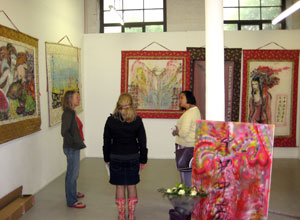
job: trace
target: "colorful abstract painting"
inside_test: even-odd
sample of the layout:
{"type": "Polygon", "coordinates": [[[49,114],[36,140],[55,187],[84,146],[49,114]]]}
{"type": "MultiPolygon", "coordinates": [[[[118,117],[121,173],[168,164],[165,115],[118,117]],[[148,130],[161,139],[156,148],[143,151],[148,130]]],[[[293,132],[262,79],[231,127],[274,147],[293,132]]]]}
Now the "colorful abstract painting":
{"type": "Polygon", "coordinates": [[[242,107],[242,121],[247,122],[270,124],[275,124],[276,128],[275,133],[275,147],[296,147],[296,128],[297,106],[298,72],[299,50],[244,50],[243,54],[244,60],[242,107]]]}
{"type": "Polygon", "coordinates": [[[179,51],[122,51],[122,61],[121,84],[121,92],[127,92],[131,94],[137,108],[137,112],[141,117],[148,118],[179,118],[182,113],[179,109],[179,93],[184,90],[189,90],[189,78],[190,70],[189,68],[190,56],[189,52],[179,51]]]}
{"type": "MultiPolygon", "coordinates": [[[[225,48],[224,54],[225,64],[224,76],[225,78],[225,121],[239,121],[240,97],[241,66],[241,58],[242,50],[239,48],[225,48]]],[[[197,105],[200,110],[202,118],[205,119],[206,115],[205,108],[205,86],[205,48],[189,47],[187,49],[191,54],[191,60],[190,65],[191,69],[190,80],[190,84],[191,90],[194,94],[197,102],[197,105]]]]}
{"type": "Polygon", "coordinates": [[[274,125],[233,122],[197,121],[196,134],[196,140],[192,173],[193,183],[198,188],[202,187],[209,195],[198,204],[193,214],[193,219],[200,220],[213,220],[217,219],[232,220],[242,219],[261,220],[266,220],[268,215],[268,208],[270,189],[273,149],[274,131],[274,125]]]}
{"type": "Polygon", "coordinates": [[[38,75],[38,40],[34,38],[22,33],[4,26],[0,25],[0,143],[4,143],[13,139],[27,135],[40,130],[41,120],[40,116],[39,89],[38,84],[39,80],[38,75]]]}
{"type": "MultiPolygon", "coordinates": [[[[62,109],[61,107],[62,103],[62,99],[66,91],[73,90],[78,91],[81,95],[81,52],[80,48],[70,46],[61,44],[54,43],[50,43],[46,42],[46,57],[47,65],[48,87],[49,114],[49,126],[55,125],[61,122],[62,109]]],[[[76,112],[78,113],[82,112],[82,104],[76,108],[76,112]]]]}

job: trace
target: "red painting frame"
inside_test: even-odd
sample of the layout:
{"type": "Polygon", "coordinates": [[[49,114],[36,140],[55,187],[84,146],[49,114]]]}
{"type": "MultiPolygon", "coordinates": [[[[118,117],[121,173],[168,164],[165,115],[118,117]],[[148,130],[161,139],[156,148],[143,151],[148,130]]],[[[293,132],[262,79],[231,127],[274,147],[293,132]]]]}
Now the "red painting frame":
{"type": "MultiPolygon", "coordinates": [[[[133,59],[136,60],[140,59],[143,60],[182,60],[182,90],[189,90],[190,86],[190,52],[186,51],[122,51],[121,72],[121,93],[128,92],[128,80],[129,60],[133,59]]],[[[173,119],[177,119],[184,113],[180,110],[178,105],[178,110],[149,109],[137,109],[137,114],[143,118],[156,118],[173,119]]]]}
{"type": "Polygon", "coordinates": [[[247,110],[248,90],[250,69],[249,62],[254,61],[264,61],[268,62],[269,61],[273,62],[280,61],[290,61],[294,63],[293,67],[293,71],[292,84],[293,85],[291,97],[292,97],[290,122],[291,122],[290,132],[290,136],[275,136],[274,147],[296,147],[296,139],[297,107],[298,85],[298,81],[299,59],[299,50],[243,50],[243,76],[242,99],[242,103],[241,120],[246,123],[247,119],[247,110]]]}

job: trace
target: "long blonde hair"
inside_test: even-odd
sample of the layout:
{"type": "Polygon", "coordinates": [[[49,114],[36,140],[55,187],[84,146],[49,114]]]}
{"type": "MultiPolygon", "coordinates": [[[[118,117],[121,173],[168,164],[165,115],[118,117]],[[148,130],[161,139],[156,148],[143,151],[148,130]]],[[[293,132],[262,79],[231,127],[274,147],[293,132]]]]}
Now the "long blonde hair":
{"type": "Polygon", "coordinates": [[[119,98],[114,111],[113,114],[114,118],[119,119],[117,120],[125,121],[129,123],[135,121],[136,119],[136,113],[134,105],[132,96],[128,93],[122,93],[119,97],[119,98]]]}

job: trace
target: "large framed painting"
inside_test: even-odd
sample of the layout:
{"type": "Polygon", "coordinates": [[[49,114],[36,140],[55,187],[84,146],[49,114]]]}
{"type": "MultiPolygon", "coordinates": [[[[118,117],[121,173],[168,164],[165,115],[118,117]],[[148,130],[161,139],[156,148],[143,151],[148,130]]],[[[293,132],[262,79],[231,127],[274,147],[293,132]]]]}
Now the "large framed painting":
{"type": "Polygon", "coordinates": [[[273,152],[274,134],[274,125],[249,123],[233,122],[197,121],[196,132],[196,138],[192,174],[192,184],[198,188],[202,188],[208,193],[207,197],[202,199],[193,212],[193,219],[200,220],[227,219],[237,219],[266,220],[268,215],[273,152]]]}
{"type": "Polygon", "coordinates": [[[137,110],[138,115],[144,118],[179,118],[183,112],[179,108],[179,93],[184,90],[189,90],[190,72],[190,53],[185,51],[122,51],[121,89],[121,92],[127,92],[131,94],[134,100],[137,110]]]}
{"type": "Polygon", "coordinates": [[[296,147],[296,129],[298,76],[299,50],[244,50],[243,55],[244,59],[243,68],[242,115],[242,121],[265,124],[273,124],[276,126],[274,147],[296,147]]]}
{"type": "MultiPolygon", "coordinates": [[[[80,48],[75,47],[62,44],[52,43],[46,42],[46,55],[48,91],[49,113],[49,126],[53,126],[61,122],[62,110],[62,100],[64,95],[66,91],[73,90],[77,91],[81,97],[82,92],[81,77],[81,52],[80,48]]],[[[76,112],[79,113],[83,111],[82,104],[76,108],[76,112]]]]}
{"type": "MultiPolygon", "coordinates": [[[[240,97],[241,66],[241,56],[242,50],[239,48],[225,48],[224,54],[225,64],[225,69],[224,73],[225,81],[225,121],[239,121],[240,97]]],[[[198,108],[199,108],[201,113],[202,119],[205,119],[206,115],[205,108],[205,98],[206,94],[205,75],[205,48],[189,47],[187,49],[191,54],[190,69],[191,67],[190,82],[190,88],[193,92],[195,96],[198,108]]]]}
{"type": "Polygon", "coordinates": [[[41,121],[40,112],[38,66],[38,40],[28,35],[1,25],[0,26],[0,144],[16,138],[30,134],[40,130],[41,121]]]}

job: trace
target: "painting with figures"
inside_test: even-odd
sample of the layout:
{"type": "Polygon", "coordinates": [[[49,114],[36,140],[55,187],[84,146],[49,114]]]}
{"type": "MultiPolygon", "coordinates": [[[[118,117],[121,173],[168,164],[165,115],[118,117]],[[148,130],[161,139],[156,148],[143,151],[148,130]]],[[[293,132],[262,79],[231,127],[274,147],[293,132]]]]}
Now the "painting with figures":
{"type": "Polygon", "coordinates": [[[0,143],[2,143],[40,130],[41,121],[40,116],[38,77],[38,40],[32,37],[18,31],[0,25],[0,143]]]}
{"type": "Polygon", "coordinates": [[[296,147],[296,124],[297,108],[298,74],[299,50],[245,50],[243,55],[244,59],[243,87],[242,104],[242,121],[255,123],[268,124],[273,124],[276,126],[274,147],[296,147]]]}
{"type": "Polygon", "coordinates": [[[121,92],[127,92],[131,94],[134,100],[139,116],[146,118],[178,118],[182,112],[179,108],[179,95],[181,91],[189,89],[189,52],[175,51],[122,51],[122,63],[121,86],[121,92]]]}

